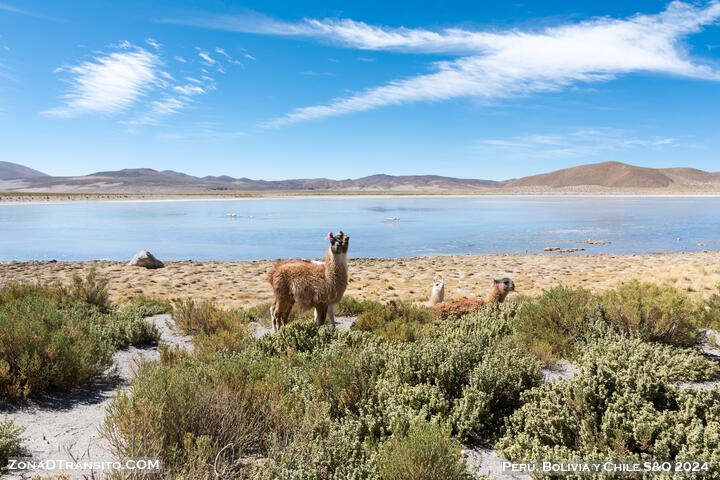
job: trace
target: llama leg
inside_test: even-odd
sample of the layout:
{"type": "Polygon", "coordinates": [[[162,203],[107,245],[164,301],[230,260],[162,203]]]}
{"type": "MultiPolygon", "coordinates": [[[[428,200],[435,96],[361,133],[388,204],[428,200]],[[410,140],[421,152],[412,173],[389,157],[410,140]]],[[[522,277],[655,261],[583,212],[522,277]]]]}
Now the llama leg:
{"type": "Polygon", "coordinates": [[[275,303],[273,303],[270,307],[269,311],[270,309],[271,320],[274,333],[275,331],[276,333],[278,329],[277,320],[275,314],[275,303]]]}
{"type": "Polygon", "coordinates": [[[289,317],[291,313],[294,302],[292,299],[287,302],[283,302],[283,304],[278,307],[278,324],[279,322],[278,328],[286,326],[289,320],[289,317]]]}
{"type": "Polygon", "coordinates": [[[321,326],[325,324],[326,314],[327,314],[328,306],[326,305],[318,305],[315,310],[316,314],[315,319],[318,326],[321,326]]]}
{"type": "Polygon", "coordinates": [[[328,309],[327,313],[333,327],[337,327],[336,326],[334,311],[334,304],[330,304],[328,307],[328,309]]]}

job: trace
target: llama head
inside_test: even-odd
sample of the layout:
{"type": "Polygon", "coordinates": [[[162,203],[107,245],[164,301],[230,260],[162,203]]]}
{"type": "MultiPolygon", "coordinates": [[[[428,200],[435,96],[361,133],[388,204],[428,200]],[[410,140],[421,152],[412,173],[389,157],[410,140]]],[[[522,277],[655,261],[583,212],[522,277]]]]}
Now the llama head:
{"type": "Polygon", "coordinates": [[[513,281],[506,277],[498,280],[493,280],[491,285],[498,290],[503,293],[508,293],[515,290],[515,286],[513,281]]]}
{"type": "Polygon", "coordinates": [[[433,290],[439,290],[444,288],[444,280],[442,276],[437,276],[439,277],[433,277],[432,281],[433,285],[433,290]]]}
{"type": "Polygon", "coordinates": [[[330,248],[333,254],[346,254],[348,250],[350,237],[341,231],[336,235],[332,233],[333,232],[328,233],[328,239],[330,243],[330,248]]]}

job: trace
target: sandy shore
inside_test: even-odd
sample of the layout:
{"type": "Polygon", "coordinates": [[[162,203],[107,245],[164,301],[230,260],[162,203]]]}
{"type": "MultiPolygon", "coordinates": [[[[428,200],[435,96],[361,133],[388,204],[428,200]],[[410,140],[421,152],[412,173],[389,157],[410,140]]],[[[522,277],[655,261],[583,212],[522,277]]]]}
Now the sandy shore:
{"type": "Polygon", "coordinates": [[[539,196],[561,197],[565,196],[582,197],[676,197],[680,196],[699,197],[720,197],[720,190],[710,188],[706,189],[681,188],[669,189],[598,189],[591,188],[552,189],[488,189],[464,191],[451,191],[447,190],[385,191],[376,190],[354,191],[349,190],[319,191],[285,190],[257,191],[251,190],[226,193],[124,193],[64,192],[0,192],[0,205],[9,205],[108,202],[112,203],[133,202],[221,201],[230,200],[279,198],[284,199],[315,198],[349,198],[366,197],[381,198],[410,197],[417,198],[428,197],[539,196]]]}
{"type": "MultiPolygon", "coordinates": [[[[492,278],[512,277],[519,293],[534,296],[555,285],[580,286],[596,291],[612,288],[622,282],[633,279],[672,285],[684,290],[694,297],[706,297],[715,292],[720,284],[720,251],[709,252],[636,255],[477,255],[398,258],[361,258],[349,260],[350,282],[346,293],[357,297],[385,301],[398,298],[423,298],[429,295],[432,277],[440,274],[446,278],[446,299],[486,295],[492,278]]],[[[37,261],[0,263],[0,285],[12,281],[56,281],[69,282],[73,274],[83,275],[94,265],[99,275],[108,278],[111,299],[120,302],[141,294],[170,298],[190,296],[199,299],[214,299],[225,306],[246,306],[270,301],[273,294],[264,276],[274,261],[262,261],[210,262],[183,261],[167,262],[165,268],[154,270],[127,266],[125,262],[104,261],[62,262],[37,261]]]]}

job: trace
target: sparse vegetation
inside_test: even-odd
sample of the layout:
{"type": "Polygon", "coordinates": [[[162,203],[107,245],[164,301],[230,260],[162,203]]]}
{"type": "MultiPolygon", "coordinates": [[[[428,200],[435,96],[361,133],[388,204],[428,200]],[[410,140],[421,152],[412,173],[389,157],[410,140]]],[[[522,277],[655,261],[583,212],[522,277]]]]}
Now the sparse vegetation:
{"type": "Polygon", "coordinates": [[[497,442],[504,454],[516,459],[626,458],[661,453],[667,460],[690,455],[717,463],[719,391],[680,391],[675,382],[717,378],[718,366],[693,349],[677,347],[689,343],[712,305],[689,302],[679,291],[631,284],[602,295],[559,287],[536,299],[518,298],[499,305],[490,305],[460,319],[440,320],[422,306],[404,302],[382,303],[344,298],[335,313],[360,316],[352,330],[345,333],[300,317],[276,333],[255,340],[248,335],[247,324],[264,321],[265,306],[252,310],[225,310],[213,304],[175,303],[184,330],[195,334],[195,354],[163,349],[160,362],[144,365],[129,392],[118,393],[106,419],[105,433],[119,454],[162,457],[172,478],[214,478],[214,463],[231,476],[269,479],[322,478],[352,479],[467,478],[457,442],[497,442]],[[582,371],[570,380],[541,386],[541,361],[569,357],[582,371]],[[672,331],[648,329],[653,321],[667,321],[672,331]],[[611,306],[622,314],[607,314],[611,306]]]}
{"type": "Polygon", "coordinates": [[[605,318],[609,324],[621,332],[642,340],[682,346],[694,345],[698,337],[697,327],[701,326],[703,316],[702,309],[683,292],[673,287],[633,281],[603,294],[600,298],[605,318]]]}
{"type": "Polygon", "coordinates": [[[85,279],[75,278],[70,286],[54,285],[9,284],[0,293],[0,398],[15,400],[24,398],[36,391],[55,389],[67,389],[86,382],[109,366],[113,352],[123,345],[150,343],[157,340],[158,334],[154,326],[143,320],[143,316],[161,311],[162,303],[142,298],[121,308],[110,305],[107,300],[106,283],[91,271],[85,279]]]}
{"type": "Polygon", "coordinates": [[[24,428],[16,426],[11,422],[0,419],[0,474],[7,468],[9,458],[20,456],[22,453],[22,435],[24,428]]]}

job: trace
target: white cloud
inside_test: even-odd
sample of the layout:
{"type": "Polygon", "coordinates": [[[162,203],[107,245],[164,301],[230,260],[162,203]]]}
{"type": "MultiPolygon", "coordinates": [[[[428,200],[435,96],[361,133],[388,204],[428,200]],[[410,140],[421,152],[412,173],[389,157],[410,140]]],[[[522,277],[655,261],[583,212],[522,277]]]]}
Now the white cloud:
{"type": "Polygon", "coordinates": [[[211,57],[208,53],[209,52],[201,51],[197,55],[202,58],[201,62],[205,65],[208,66],[212,66],[216,64],[216,60],[211,57]]]}
{"type": "Polygon", "coordinates": [[[159,82],[159,57],[143,48],[123,45],[122,48],[129,51],[120,51],[101,56],[97,56],[76,66],[63,67],[63,71],[69,73],[72,77],[68,80],[69,90],[62,97],[64,105],[41,112],[45,115],[63,117],[72,117],[87,113],[114,114],[125,111],[132,106],[159,82]]]}
{"type": "MultiPolygon", "coordinates": [[[[114,45],[115,52],[102,53],[75,66],[67,66],[59,67],[54,71],[68,74],[68,91],[61,97],[64,105],[40,112],[45,115],[61,117],[74,117],[85,114],[100,114],[111,115],[126,114],[120,123],[133,126],[159,124],[162,118],[189,108],[196,102],[195,98],[217,88],[213,78],[205,75],[200,79],[193,76],[186,76],[184,81],[177,80],[168,72],[163,69],[164,63],[159,54],[123,41],[114,45]]],[[[149,38],[146,42],[155,49],[160,51],[160,44],[149,38]]]]}
{"type": "Polygon", "coordinates": [[[173,58],[177,61],[181,63],[187,63],[188,61],[184,58],[180,56],[174,56],[173,58]]]}
{"type": "Polygon", "coordinates": [[[530,134],[505,138],[493,139],[484,139],[478,142],[477,150],[492,156],[515,160],[522,159],[548,159],[578,157],[586,157],[605,152],[618,151],[625,151],[638,148],[658,149],[677,146],[677,142],[674,138],[660,137],[651,137],[647,138],[639,137],[628,131],[614,128],[597,127],[577,129],[560,134],[530,134]]]}
{"type": "Polygon", "coordinates": [[[160,50],[162,46],[161,44],[154,39],[152,38],[147,38],[146,41],[147,44],[151,46],[156,50],[160,50]]]}
{"type": "Polygon", "coordinates": [[[719,81],[720,73],[710,66],[696,63],[683,43],[683,38],[720,19],[720,0],[713,0],[701,6],[675,1],[659,14],[638,14],[623,20],[605,17],[533,31],[512,30],[502,31],[473,31],[457,28],[434,31],[420,29],[381,27],[346,19],[305,20],[298,23],[282,22],[256,14],[237,17],[216,16],[188,21],[173,21],[221,29],[262,34],[318,38],[345,47],[363,50],[442,54],[459,57],[433,64],[433,73],[393,81],[349,96],[336,98],[325,104],[297,109],[266,124],[272,126],[418,101],[441,101],[461,97],[471,97],[492,100],[543,92],[557,91],[583,83],[605,81],[633,72],[652,72],[719,81]]]}
{"type": "MultiPolygon", "coordinates": [[[[235,64],[243,66],[244,64],[240,61],[236,60],[229,55],[225,50],[219,47],[216,47],[215,52],[224,56],[227,61],[232,64],[235,64]]],[[[246,57],[248,56],[247,54],[246,57]]]]}

